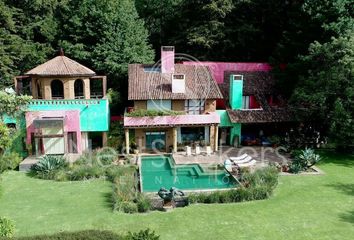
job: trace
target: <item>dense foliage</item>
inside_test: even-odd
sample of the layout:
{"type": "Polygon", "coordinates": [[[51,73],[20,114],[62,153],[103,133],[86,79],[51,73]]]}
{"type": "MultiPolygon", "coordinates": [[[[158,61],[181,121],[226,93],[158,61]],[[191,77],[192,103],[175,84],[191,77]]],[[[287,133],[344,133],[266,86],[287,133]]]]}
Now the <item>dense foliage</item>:
{"type": "Polygon", "coordinates": [[[168,110],[151,110],[139,109],[125,114],[125,116],[130,117],[146,117],[163,116],[171,116],[180,115],[184,114],[184,112],[168,110]]]}
{"type": "Polygon", "coordinates": [[[1,173],[7,170],[13,170],[17,168],[19,164],[22,160],[22,157],[19,156],[19,154],[12,152],[7,152],[0,156],[0,173],[1,173]]]}
{"type": "MultiPolygon", "coordinates": [[[[76,0],[68,1],[52,0],[48,1],[26,0],[22,1],[0,0],[0,87],[13,85],[13,77],[20,74],[55,56],[58,49],[62,47],[68,56],[93,69],[99,74],[108,74],[108,85],[117,90],[125,89],[128,63],[151,63],[155,55],[147,41],[148,33],[144,26],[144,22],[140,19],[135,8],[134,0],[123,0],[119,1],[113,0],[76,0]]],[[[125,100],[126,91],[121,91],[125,100]]],[[[122,109],[113,109],[115,112],[122,109]]],[[[122,107],[115,105],[116,108],[122,107]]]]}

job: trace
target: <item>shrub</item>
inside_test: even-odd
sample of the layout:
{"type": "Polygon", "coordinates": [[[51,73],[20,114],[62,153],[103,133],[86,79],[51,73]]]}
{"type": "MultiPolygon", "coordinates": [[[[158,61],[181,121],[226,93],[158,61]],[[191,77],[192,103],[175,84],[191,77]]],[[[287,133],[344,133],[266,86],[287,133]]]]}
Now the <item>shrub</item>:
{"type": "Polygon", "coordinates": [[[6,153],[1,156],[0,157],[0,173],[7,170],[12,170],[18,167],[19,163],[22,161],[22,157],[19,156],[19,154],[12,152],[10,153],[6,153]]]}
{"type": "Polygon", "coordinates": [[[9,219],[4,217],[0,217],[0,237],[12,237],[15,231],[15,226],[12,220],[9,219]]]}
{"type": "Polygon", "coordinates": [[[313,149],[305,148],[305,150],[301,150],[300,152],[296,154],[289,168],[290,172],[294,173],[298,173],[301,171],[306,171],[306,170],[314,165],[321,160],[321,157],[317,154],[315,154],[315,152],[313,149]]]}
{"type": "Polygon", "coordinates": [[[105,170],[103,167],[99,166],[82,165],[80,166],[75,166],[69,171],[67,173],[70,180],[75,181],[87,180],[88,179],[97,178],[105,176],[105,170]]]}
{"type": "Polygon", "coordinates": [[[160,238],[160,236],[156,234],[155,233],[154,231],[150,231],[150,229],[145,229],[147,230],[142,230],[136,233],[133,233],[129,232],[126,238],[126,240],[159,240],[160,238]]]}
{"type": "Polygon", "coordinates": [[[136,200],[137,208],[138,208],[138,212],[142,213],[144,212],[148,212],[152,207],[152,203],[150,198],[149,198],[145,195],[141,193],[137,196],[136,200]]]}
{"type": "Polygon", "coordinates": [[[182,115],[185,113],[180,111],[164,110],[166,111],[158,110],[151,110],[139,109],[132,112],[128,113],[125,114],[126,117],[144,117],[148,116],[152,117],[157,116],[167,116],[182,115]]]}
{"type": "Polygon", "coordinates": [[[115,206],[115,210],[126,213],[136,213],[138,212],[138,208],[137,204],[131,201],[120,201],[122,202],[118,202],[115,206]]]}
{"type": "Polygon", "coordinates": [[[31,172],[35,175],[41,178],[46,179],[54,179],[56,171],[66,168],[68,164],[67,163],[65,159],[61,156],[46,155],[39,160],[39,162],[31,167],[31,172]]]}
{"type": "Polygon", "coordinates": [[[136,167],[134,166],[113,166],[106,169],[106,175],[109,180],[113,182],[117,179],[127,174],[129,175],[132,174],[133,176],[136,171],[136,167]]]}
{"type": "Polygon", "coordinates": [[[96,155],[97,161],[102,165],[110,165],[115,161],[117,160],[118,156],[117,152],[111,148],[104,148],[100,150],[96,153],[96,155]]]}
{"type": "Polygon", "coordinates": [[[68,181],[69,181],[69,177],[70,178],[66,169],[62,169],[57,171],[56,171],[54,176],[54,180],[57,181],[61,182],[68,181]]]}

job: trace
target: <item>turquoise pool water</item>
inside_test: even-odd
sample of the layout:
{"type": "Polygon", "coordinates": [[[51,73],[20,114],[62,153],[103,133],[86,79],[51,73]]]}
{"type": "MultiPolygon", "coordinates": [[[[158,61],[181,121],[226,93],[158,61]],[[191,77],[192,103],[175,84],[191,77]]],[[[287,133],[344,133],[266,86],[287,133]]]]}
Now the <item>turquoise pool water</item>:
{"type": "Polygon", "coordinates": [[[203,168],[198,164],[178,165],[175,164],[171,156],[143,156],[141,163],[141,174],[142,182],[141,184],[143,192],[157,192],[161,187],[168,188],[175,187],[182,190],[187,190],[220,189],[231,188],[235,186],[235,182],[233,178],[229,176],[224,170],[207,170],[203,168]]]}

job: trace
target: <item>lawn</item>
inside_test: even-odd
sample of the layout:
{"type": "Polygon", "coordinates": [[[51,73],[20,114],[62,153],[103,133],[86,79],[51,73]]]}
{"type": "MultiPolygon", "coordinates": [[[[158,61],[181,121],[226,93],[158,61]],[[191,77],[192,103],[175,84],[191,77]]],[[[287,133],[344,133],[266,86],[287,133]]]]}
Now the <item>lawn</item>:
{"type": "Polygon", "coordinates": [[[119,233],[147,228],[153,229],[164,239],[280,239],[353,239],[354,233],[354,157],[337,156],[329,153],[319,167],[327,174],[319,176],[281,176],[279,185],[274,194],[269,200],[231,204],[207,205],[196,205],[166,213],[158,212],[130,215],[119,213],[112,213],[109,201],[109,195],[111,191],[111,184],[102,180],[96,180],[87,182],[63,183],[35,179],[18,172],[8,172],[2,175],[3,194],[0,200],[0,216],[7,216],[16,222],[17,236],[30,235],[88,229],[112,230],[119,233]]]}

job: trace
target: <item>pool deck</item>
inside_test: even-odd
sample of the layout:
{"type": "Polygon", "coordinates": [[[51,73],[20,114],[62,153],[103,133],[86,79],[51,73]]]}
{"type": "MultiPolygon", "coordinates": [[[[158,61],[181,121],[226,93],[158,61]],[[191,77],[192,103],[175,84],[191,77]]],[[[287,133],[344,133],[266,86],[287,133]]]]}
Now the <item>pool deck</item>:
{"type": "Polygon", "coordinates": [[[285,163],[290,161],[289,154],[279,153],[278,149],[270,147],[241,147],[243,148],[225,147],[223,146],[219,148],[219,151],[214,153],[208,156],[202,150],[202,154],[198,155],[193,154],[193,150],[191,156],[187,156],[185,152],[179,152],[172,155],[176,164],[218,164],[223,162],[230,157],[235,157],[240,156],[245,153],[249,155],[255,160],[257,161],[257,166],[263,166],[268,164],[272,162],[285,163]]]}

